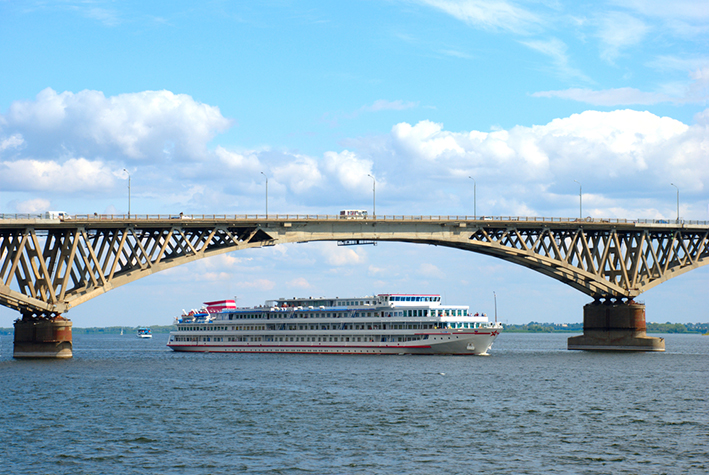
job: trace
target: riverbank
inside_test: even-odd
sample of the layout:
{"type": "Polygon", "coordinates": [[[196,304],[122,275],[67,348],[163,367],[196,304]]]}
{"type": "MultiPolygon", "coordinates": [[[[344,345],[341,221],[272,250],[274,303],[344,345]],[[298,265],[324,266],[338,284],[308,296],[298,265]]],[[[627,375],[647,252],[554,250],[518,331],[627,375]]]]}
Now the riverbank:
{"type": "MultiPolygon", "coordinates": [[[[583,323],[561,324],[531,322],[527,324],[504,324],[504,332],[509,333],[569,333],[576,334],[583,333],[583,323]]],[[[677,323],[652,323],[647,323],[647,333],[705,333],[709,332],[709,323],[689,323],[685,324],[677,323]]],[[[137,332],[137,327],[127,327],[113,326],[111,327],[90,327],[86,328],[72,327],[72,334],[120,334],[122,330],[125,335],[137,332]]],[[[149,327],[153,334],[165,334],[177,329],[174,325],[154,325],[149,327]]],[[[13,328],[0,328],[0,334],[6,335],[13,334],[13,328]]]]}
{"type": "MultiPolygon", "coordinates": [[[[83,334],[113,334],[120,335],[122,331],[125,334],[135,334],[138,327],[129,327],[114,326],[110,327],[89,327],[85,328],[79,327],[72,327],[72,335],[83,334]]],[[[148,326],[153,334],[166,334],[171,331],[176,330],[176,326],[172,325],[155,325],[151,326],[148,326]]],[[[15,333],[13,328],[0,328],[0,335],[6,335],[15,333]]]]}
{"type": "MultiPolygon", "coordinates": [[[[583,333],[583,323],[560,324],[531,322],[528,324],[517,325],[511,324],[504,324],[504,332],[513,333],[583,333]]],[[[650,322],[646,324],[647,326],[647,333],[706,333],[709,329],[709,323],[689,323],[685,324],[677,323],[660,323],[650,322]]]]}

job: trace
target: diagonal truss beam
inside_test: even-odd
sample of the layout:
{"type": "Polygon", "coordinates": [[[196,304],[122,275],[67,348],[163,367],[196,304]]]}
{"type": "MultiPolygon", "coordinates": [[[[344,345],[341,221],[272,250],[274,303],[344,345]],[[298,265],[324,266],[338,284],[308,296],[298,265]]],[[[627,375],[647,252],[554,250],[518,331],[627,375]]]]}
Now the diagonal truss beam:
{"type": "Polygon", "coordinates": [[[35,225],[6,226],[0,220],[0,304],[16,309],[29,308],[38,311],[60,313],[114,288],[163,270],[199,259],[236,250],[293,242],[324,241],[355,239],[442,245],[492,256],[529,268],[567,284],[595,298],[631,298],[675,276],[709,263],[709,227],[666,226],[662,227],[608,224],[515,222],[500,223],[475,220],[471,223],[449,220],[423,222],[422,217],[412,220],[345,221],[331,217],[327,219],[307,218],[292,222],[288,220],[242,220],[216,219],[196,222],[151,221],[111,222],[96,220],[42,227],[35,225]]]}

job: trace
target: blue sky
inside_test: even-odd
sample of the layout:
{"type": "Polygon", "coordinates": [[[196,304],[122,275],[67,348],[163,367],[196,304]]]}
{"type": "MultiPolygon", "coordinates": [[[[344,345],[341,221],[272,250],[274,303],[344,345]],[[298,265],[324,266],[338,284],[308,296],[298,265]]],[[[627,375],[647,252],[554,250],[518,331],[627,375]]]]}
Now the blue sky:
{"type": "MultiPolygon", "coordinates": [[[[63,210],[73,214],[127,212],[127,168],[132,178],[132,213],[255,213],[264,211],[264,173],[268,175],[270,213],[336,213],[343,208],[371,208],[372,174],[377,178],[377,214],[473,214],[473,176],[477,184],[477,214],[577,217],[579,182],[583,185],[584,216],[621,218],[676,218],[676,185],[680,187],[683,219],[709,220],[709,1],[611,1],[607,2],[422,0],[330,2],[286,1],[254,2],[0,1],[0,214],[63,210]]],[[[174,314],[208,300],[237,296],[244,306],[281,296],[353,295],[389,292],[436,292],[449,301],[492,313],[495,290],[503,322],[580,322],[587,296],[533,272],[488,257],[425,246],[386,243],[375,247],[337,248],[333,242],[240,252],[201,261],[138,281],[79,306],[67,314],[78,326],[169,323],[174,314]]],[[[709,270],[704,267],[644,293],[649,321],[707,321],[709,270]]],[[[9,327],[16,314],[0,308],[0,325],[9,327]]]]}

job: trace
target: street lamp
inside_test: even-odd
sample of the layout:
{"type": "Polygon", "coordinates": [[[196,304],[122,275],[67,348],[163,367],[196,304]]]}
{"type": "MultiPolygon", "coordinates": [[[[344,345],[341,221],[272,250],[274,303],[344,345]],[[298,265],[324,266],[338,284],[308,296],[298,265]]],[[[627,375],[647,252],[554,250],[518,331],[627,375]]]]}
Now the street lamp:
{"type": "Polygon", "coordinates": [[[470,179],[474,181],[474,219],[477,219],[476,204],[476,183],[475,179],[470,176],[469,177],[470,179]]]}
{"type": "Polygon", "coordinates": [[[370,174],[368,174],[369,177],[373,179],[373,219],[375,215],[376,217],[376,181],[374,177],[370,174]]]}
{"type": "Polygon", "coordinates": [[[128,216],[130,219],[131,209],[131,176],[127,169],[124,168],[123,171],[125,171],[128,175],[128,216]]]}
{"type": "Polygon", "coordinates": [[[497,304],[496,295],[495,291],[493,291],[494,299],[495,318],[495,323],[497,323],[497,304]]]}
{"type": "Polygon", "coordinates": [[[579,184],[579,211],[579,219],[582,219],[582,214],[583,216],[582,209],[582,186],[580,182],[576,180],[573,181],[579,184]]]}
{"type": "Polygon", "coordinates": [[[264,172],[261,172],[261,173],[265,178],[266,179],[265,186],[265,203],[266,213],[266,217],[268,217],[268,179],[264,172]]]}
{"type": "Polygon", "coordinates": [[[679,206],[679,189],[676,184],[675,186],[672,182],[670,186],[674,186],[677,190],[677,196],[676,200],[677,204],[677,223],[679,224],[680,217],[679,206]]]}

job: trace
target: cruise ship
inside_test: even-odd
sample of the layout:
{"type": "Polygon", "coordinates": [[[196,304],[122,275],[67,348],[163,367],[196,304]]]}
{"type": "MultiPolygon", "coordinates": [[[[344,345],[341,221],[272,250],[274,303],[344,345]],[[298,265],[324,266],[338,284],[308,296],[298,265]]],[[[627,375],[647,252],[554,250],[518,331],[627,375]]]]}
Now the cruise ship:
{"type": "Polygon", "coordinates": [[[486,314],[471,314],[467,306],[442,305],[440,294],[379,294],[375,296],[352,298],[301,298],[269,300],[261,307],[237,308],[234,300],[207,302],[202,309],[185,312],[174,320],[178,330],[170,332],[168,346],[176,351],[237,353],[242,352],[365,354],[418,354],[485,355],[502,329],[502,323],[488,321],[486,314]]]}

